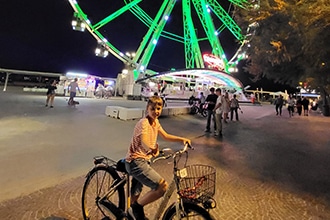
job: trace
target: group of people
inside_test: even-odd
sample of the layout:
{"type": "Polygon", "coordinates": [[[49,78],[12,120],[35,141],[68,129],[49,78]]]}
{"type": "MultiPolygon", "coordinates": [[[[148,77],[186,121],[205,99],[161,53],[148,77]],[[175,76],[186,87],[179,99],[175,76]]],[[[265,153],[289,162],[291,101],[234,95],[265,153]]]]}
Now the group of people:
{"type": "Polygon", "coordinates": [[[215,136],[222,136],[222,118],[225,124],[229,118],[229,111],[230,113],[230,120],[233,120],[234,113],[237,122],[239,120],[238,115],[238,109],[240,109],[239,103],[237,99],[236,94],[235,93],[231,99],[230,100],[229,95],[227,91],[223,96],[220,88],[215,89],[216,88],[210,88],[210,94],[206,97],[205,102],[206,104],[207,102],[207,111],[208,113],[207,118],[207,122],[205,132],[211,132],[210,128],[211,126],[211,118],[213,119],[214,129],[215,136]]]}
{"type": "MultiPolygon", "coordinates": [[[[297,112],[299,116],[302,115],[302,111],[304,115],[304,116],[308,116],[310,102],[305,96],[302,100],[300,97],[296,100],[290,95],[286,101],[288,106],[289,117],[292,117],[294,112],[295,107],[297,108],[297,112]]],[[[276,115],[282,115],[282,108],[285,102],[282,95],[278,96],[280,97],[277,97],[274,104],[275,104],[276,115]]]]}
{"type": "Polygon", "coordinates": [[[96,98],[108,98],[112,96],[113,94],[113,88],[110,86],[106,86],[106,88],[103,84],[99,83],[98,84],[98,85],[95,90],[95,94],[94,94],[96,98]]]}
{"type": "MultiPolygon", "coordinates": [[[[56,94],[57,85],[57,81],[53,79],[52,83],[49,84],[48,87],[46,95],[47,95],[45,107],[51,106],[49,107],[52,108],[53,108],[54,99],[56,94]]],[[[70,91],[70,97],[68,103],[70,106],[73,102],[74,104],[74,97],[76,96],[77,90],[80,92],[80,89],[77,82],[79,80],[76,78],[69,84],[68,89],[69,93],[70,91]]]]}

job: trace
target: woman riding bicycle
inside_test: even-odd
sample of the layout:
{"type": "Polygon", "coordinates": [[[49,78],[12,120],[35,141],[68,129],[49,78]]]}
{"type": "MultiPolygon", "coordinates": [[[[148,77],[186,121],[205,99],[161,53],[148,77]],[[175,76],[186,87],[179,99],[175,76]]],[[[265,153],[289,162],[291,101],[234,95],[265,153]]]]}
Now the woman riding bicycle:
{"type": "Polygon", "coordinates": [[[191,144],[190,139],[169,134],[163,129],[159,122],[158,118],[161,114],[163,105],[163,102],[161,98],[157,96],[151,96],[148,101],[146,117],[142,118],[136,125],[134,129],[132,140],[125,159],[127,172],[133,177],[131,192],[131,201],[132,205],[128,211],[132,218],[140,220],[146,219],[143,208],[146,205],[155,201],[163,196],[167,188],[167,183],[150,165],[148,161],[153,157],[159,155],[159,150],[157,140],[158,132],[165,140],[172,141],[180,141],[191,144]],[[139,199],[143,184],[152,189],[139,199]]]}

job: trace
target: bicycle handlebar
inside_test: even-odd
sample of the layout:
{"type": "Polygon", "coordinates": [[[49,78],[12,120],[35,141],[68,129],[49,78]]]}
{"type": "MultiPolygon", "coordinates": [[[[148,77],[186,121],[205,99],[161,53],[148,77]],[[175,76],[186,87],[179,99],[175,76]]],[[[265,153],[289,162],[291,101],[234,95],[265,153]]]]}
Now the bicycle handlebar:
{"type": "Polygon", "coordinates": [[[153,163],[159,160],[166,160],[172,157],[172,158],[176,158],[177,156],[182,154],[188,151],[188,149],[194,150],[194,148],[187,142],[186,142],[183,149],[177,151],[170,154],[166,156],[160,156],[156,158],[152,161],[153,163]]]}

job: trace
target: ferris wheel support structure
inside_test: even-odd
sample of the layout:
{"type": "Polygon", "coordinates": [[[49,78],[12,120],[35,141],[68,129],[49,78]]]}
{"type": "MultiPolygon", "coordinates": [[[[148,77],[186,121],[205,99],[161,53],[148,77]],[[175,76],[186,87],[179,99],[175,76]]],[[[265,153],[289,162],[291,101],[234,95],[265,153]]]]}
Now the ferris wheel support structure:
{"type": "MultiPolygon", "coordinates": [[[[223,68],[225,72],[229,73],[229,69],[233,64],[235,59],[238,60],[243,58],[239,55],[240,47],[236,54],[228,62],[228,60],[219,40],[219,36],[224,29],[228,29],[240,44],[244,45],[245,39],[240,28],[226,11],[222,7],[217,0],[182,0],[183,36],[164,30],[168,20],[172,13],[174,6],[179,3],[175,0],[163,0],[155,16],[151,17],[139,4],[144,0],[122,0],[124,5],[111,14],[93,24],[90,21],[88,17],[80,7],[77,0],[68,0],[75,13],[74,17],[81,22],[97,41],[99,45],[130,67],[134,73],[134,79],[136,80],[141,72],[143,73],[154,74],[155,72],[147,67],[155,50],[160,36],[184,44],[185,64],[186,69],[197,68],[205,68],[202,51],[200,44],[201,41],[207,41],[212,49],[212,54],[222,59],[224,64],[223,68]],[[136,50],[134,57],[128,56],[105,38],[101,31],[108,23],[118,18],[126,12],[130,12],[144,24],[148,28],[139,45],[136,50]],[[192,9],[195,9],[196,14],[206,36],[199,38],[196,33],[196,19],[193,20],[192,9]],[[212,19],[217,18],[223,23],[220,27],[215,27],[212,19]]],[[[258,8],[254,4],[260,0],[227,0],[235,5],[246,9],[253,8],[258,8]]]]}

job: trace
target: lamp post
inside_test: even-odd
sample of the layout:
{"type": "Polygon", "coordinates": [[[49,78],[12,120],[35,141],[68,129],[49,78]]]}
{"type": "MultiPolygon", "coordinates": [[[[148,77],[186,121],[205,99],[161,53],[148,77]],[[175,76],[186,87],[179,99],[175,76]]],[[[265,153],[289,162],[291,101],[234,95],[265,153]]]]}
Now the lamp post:
{"type": "Polygon", "coordinates": [[[78,13],[74,13],[73,18],[71,23],[73,30],[78,31],[84,32],[86,27],[86,25],[82,19],[80,18],[78,13]]]}

